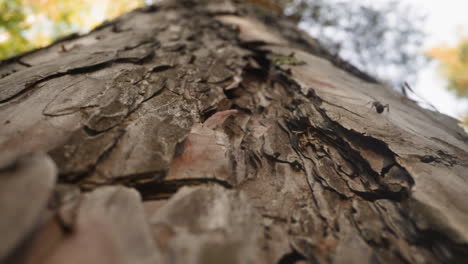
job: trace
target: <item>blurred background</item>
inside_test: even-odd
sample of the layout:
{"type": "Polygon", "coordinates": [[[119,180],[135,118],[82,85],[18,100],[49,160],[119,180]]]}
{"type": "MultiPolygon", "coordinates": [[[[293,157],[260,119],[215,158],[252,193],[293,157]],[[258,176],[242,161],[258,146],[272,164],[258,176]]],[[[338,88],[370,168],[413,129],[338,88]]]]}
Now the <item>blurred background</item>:
{"type": "MultiPolygon", "coordinates": [[[[468,128],[468,14],[468,0],[429,1],[423,0],[244,0],[283,14],[319,40],[333,53],[338,55],[416,101],[423,107],[446,114],[458,119],[468,128]]],[[[101,23],[133,9],[154,2],[145,0],[0,0],[0,59],[4,59],[29,50],[45,46],[59,38],[75,32],[84,34],[101,23]]]]}

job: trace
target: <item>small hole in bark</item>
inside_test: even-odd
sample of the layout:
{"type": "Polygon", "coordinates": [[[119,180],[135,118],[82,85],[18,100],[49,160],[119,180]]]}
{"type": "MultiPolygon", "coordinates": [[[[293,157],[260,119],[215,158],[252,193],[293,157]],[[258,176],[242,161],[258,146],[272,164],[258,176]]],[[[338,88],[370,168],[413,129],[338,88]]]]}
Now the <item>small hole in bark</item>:
{"type": "Polygon", "coordinates": [[[428,155],[426,155],[420,158],[420,160],[421,162],[428,163],[434,162],[436,160],[435,157],[428,155]]]}
{"type": "Polygon", "coordinates": [[[178,142],[175,147],[174,156],[174,157],[178,157],[178,156],[182,155],[183,151],[184,153],[186,139],[181,142],[178,142]]]}
{"type": "Polygon", "coordinates": [[[217,112],[217,109],[210,109],[212,110],[208,110],[203,113],[202,113],[201,117],[202,119],[202,123],[203,123],[209,118],[217,112]]]}
{"type": "MultiPolygon", "coordinates": [[[[252,81],[263,82],[263,81],[268,79],[269,73],[269,71],[265,69],[270,69],[268,68],[264,68],[268,66],[263,66],[262,63],[258,63],[262,66],[262,69],[250,68],[246,68],[243,77],[245,80],[252,81]]],[[[265,63],[264,63],[264,65],[270,65],[265,63]]]]}
{"type": "Polygon", "coordinates": [[[292,252],[287,254],[282,257],[278,262],[278,264],[292,264],[302,260],[305,260],[304,256],[300,255],[298,252],[294,251],[292,252]]]}
{"type": "Polygon", "coordinates": [[[83,129],[84,131],[87,135],[92,137],[97,135],[101,132],[92,129],[87,126],[83,126],[83,129]]]}
{"type": "Polygon", "coordinates": [[[236,89],[224,90],[224,94],[225,94],[227,98],[233,100],[231,99],[239,98],[240,96],[240,89],[238,88],[234,88],[236,89]]]}
{"type": "Polygon", "coordinates": [[[394,162],[390,164],[385,167],[383,167],[380,174],[383,176],[381,177],[385,177],[385,175],[389,172],[392,167],[396,165],[394,162]]]}
{"type": "Polygon", "coordinates": [[[251,110],[240,106],[236,104],[233,104],[231,108],[229,109],[234,109],[239,111],[240,112],[244,112],[248,114],[252,114],[252,111],[251,110]]]}
{"type": "Polygon", "coordinates": [[[150,70],[153,72],[159,72],[167,70],[173,68],[173,66],[169,65],[158,65],[160,66],[156,66],[150,70]]]}
{"type": "Polygon", "coordinates": [[[295,161],[292,163],[291,164],[292,169],[296,171],[300,171],[303,170],[303,166],[297,161],[295,161]]]}

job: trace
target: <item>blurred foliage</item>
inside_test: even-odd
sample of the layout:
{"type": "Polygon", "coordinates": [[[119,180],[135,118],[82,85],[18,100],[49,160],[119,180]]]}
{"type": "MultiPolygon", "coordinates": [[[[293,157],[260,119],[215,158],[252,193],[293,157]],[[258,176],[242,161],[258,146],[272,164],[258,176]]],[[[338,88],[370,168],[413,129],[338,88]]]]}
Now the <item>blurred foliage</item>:
{"type": "Polygon", "coordinates": [[[86,32],[107,19],[111,19],[131,9],[144,5],[144,0],[0,0],[0,59],[12,56],[25,51],[47,45],[59,37],[74,32],[86,32]]]}
{"type": "Polygon", "coordinates": [[[463,118],[462,116],[461,124],[463,128],[464,127],[466,132],[468,133],[468,117],[466,114],[463,118]]]}
{"type": "Polygon", "coordinates": [[[23,10],[22,4],[16,0],[0,0],[0,58],[15,54],[31,48],[33,47],[33,44],[26,38],[21,34],[30,27],[25,22],[26,16],[23,10]]]}
{"type": "Polygon", "coordinates": [[[442,46],[436,47],[432,49],[428,52],[428,55],[438,60],[440,63],[442,72],[447,78],[449,82],[448,88],[456,93],[456,95],[460,97],[464,97],[468,98],[468,38],[462,38],[457,45],[453,47],[447,46],[442,46]]]}

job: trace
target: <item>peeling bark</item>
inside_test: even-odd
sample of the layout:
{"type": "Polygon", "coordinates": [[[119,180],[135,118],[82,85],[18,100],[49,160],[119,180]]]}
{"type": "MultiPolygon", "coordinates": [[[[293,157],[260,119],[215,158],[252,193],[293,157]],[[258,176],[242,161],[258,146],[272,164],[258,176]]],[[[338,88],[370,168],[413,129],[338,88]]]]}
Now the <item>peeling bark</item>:
{"type": "Polygon", "coordinates": [[[0,65],[0,208],[5,216],[0,223],[0,232],[5,235],[0,246],[0,263],[377,263],[464,263],[468,257],[468,153],[467,136],[452,118],[420,108],[411,100],[396,93],[342,60],[331,55],[315,41],[283,19],[234,1],[180,1],[163,2],[151,7],[134,11],[103,25],[86,35],[66,38],[50,46],[6,61],[0,65]],[[369,104],[376,101],[390,105],[390,111],[378,111],[369,104]]]}

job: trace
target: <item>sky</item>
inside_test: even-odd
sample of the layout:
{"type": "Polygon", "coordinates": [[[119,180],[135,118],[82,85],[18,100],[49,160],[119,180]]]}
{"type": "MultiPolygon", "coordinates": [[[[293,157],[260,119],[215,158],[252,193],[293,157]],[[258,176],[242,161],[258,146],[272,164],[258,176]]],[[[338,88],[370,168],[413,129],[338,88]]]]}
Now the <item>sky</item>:
{"type": "MultiPolygon", "coordinates": [[[[462,34],[468,37],[468,0],[400,0],[403,2],[410,4],[416,8],[421,9],[422,13],[426,14],[426,25],[427,39],[421,50],[423,51],[435,46],[456,44],[462,34]]],[[[468,99],[460,99],[454,96],[454,94],[445,88],[446,82],[439,72],[438,63],[435,61],[419,71],[418,79],[413,88],[418,94],[431,103],[441,112],[456,118],[460,118],[462,114],[468,113],[468,99]]]]}

